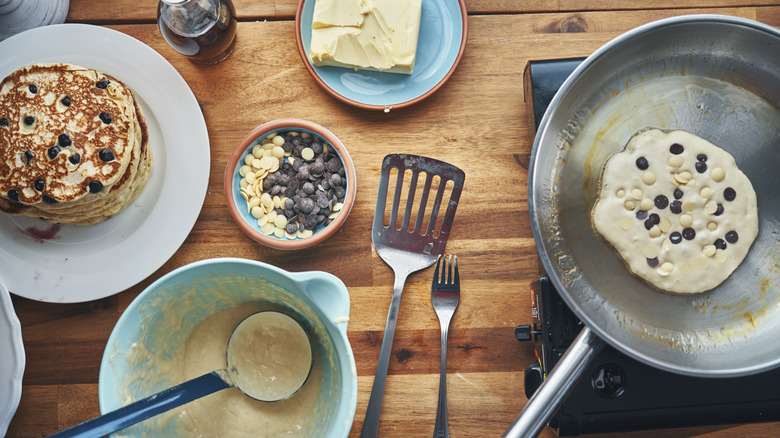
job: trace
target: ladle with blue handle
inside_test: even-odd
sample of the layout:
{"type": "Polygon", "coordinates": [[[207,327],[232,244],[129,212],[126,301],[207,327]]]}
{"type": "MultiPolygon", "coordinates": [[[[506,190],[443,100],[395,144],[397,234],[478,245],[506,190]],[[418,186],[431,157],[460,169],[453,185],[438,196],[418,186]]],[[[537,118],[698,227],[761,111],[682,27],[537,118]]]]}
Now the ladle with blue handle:
{"type": "Polygon", "coordinates": [[[101,437],[223,389],[235,387],[251,398],[266,402],[273,402],[285,400],[296,394],[308,379],[313,365],[313,351],[309,337],[301,326],[291,317],[277,311],[261,311],[253,314],[241,321],[236,327],[230,337],[227,348],[227,368],[214,371],[157,393],[118,409],[49,436],[49,438],[76,438],[101,437]],[[246,352],[251,348],[252,340],[261,336],[266,338],[272,334],[265,330],[270,324],[280,328],[290,337],[283,340],[276,340],[284,352],[302,352],[303,358],[308,357],[309,361],[290,358],[288,365],[294,365],[295,370],[289,372],[293,380],[274,388],[270,381],[257,381],[256,374],[252,372],[262,367],[256,359],[246,352]]]}

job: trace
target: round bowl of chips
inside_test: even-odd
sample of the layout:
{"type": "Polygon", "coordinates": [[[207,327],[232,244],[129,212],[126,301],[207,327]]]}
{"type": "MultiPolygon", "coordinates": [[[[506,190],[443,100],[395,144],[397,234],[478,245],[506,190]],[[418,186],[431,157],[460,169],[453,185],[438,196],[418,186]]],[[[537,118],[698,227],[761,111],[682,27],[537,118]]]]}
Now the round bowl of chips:
{"type": "Polygon", "coordinates": [[[320,243],[335,233],[343,225],[353,206],[356,192],[356,178],[353,162],[345,146],[333,133],[316,123],[299,119],[279,119],[260,125],[244,137],[228,161],[225,177],[225,194],[230,212],[239,227],[255,241],[276,249],[301,249],[320,243]]]}

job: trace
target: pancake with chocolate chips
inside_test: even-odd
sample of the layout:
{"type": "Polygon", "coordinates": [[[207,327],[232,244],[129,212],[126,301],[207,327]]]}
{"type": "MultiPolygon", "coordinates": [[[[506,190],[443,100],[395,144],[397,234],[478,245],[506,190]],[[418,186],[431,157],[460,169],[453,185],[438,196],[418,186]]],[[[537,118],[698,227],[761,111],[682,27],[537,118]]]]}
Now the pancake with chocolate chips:
{"type": "Polygon", "coordinates": [[[131,90],[114,77],[94,70],[68,64],[36,64],[19,69],[4,79],[0,87],[0,209],[8,213],[38,217],[51,222],[78,225],[88,225],[102,221],[124,209],[138,195],[148,179],[152,164],[145,121],[141,110],[131,90]]]}
{"type": "Polygon", "coordinates": [[[728,152],[699,137],[684,131],[663,132],[653,129],[634,136],[623,151],[612,156],[605,165],[601,178],[599,197],[592,211],[592,225],[617,251],[633,273],[659,289],[673,293],[688,294],[710,290],[725,280],[739,265],[746,256],[758,233],[757,198],[751,183],[728,152]]]}

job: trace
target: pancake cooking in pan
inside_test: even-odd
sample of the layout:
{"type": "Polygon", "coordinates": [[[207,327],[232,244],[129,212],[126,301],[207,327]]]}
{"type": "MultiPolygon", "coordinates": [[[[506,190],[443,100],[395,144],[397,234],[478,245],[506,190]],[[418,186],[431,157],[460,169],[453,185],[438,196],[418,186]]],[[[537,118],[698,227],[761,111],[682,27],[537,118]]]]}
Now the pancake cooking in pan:
{"type": "Polygon", "coordinates": [[[114,77],[94,70],[69,64],[34,64],[17,70],[6,77],[0,85],[0,211],[37,217],[50,222],[77,225],[88,225],[100,222],[120,212],[136,198],[145,185],[152,168],[152,158],[148,146],[148,134],[143,114],[131,90],[114,77]]]}

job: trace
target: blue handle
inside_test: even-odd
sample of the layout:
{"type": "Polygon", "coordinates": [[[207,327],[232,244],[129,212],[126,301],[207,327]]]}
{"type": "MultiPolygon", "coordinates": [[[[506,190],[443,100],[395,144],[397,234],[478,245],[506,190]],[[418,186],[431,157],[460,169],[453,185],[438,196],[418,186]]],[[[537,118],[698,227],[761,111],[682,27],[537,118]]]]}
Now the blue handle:
{"type": "Polygon", "coordinates": [[[75,437],[82,438],[93,437],[98,438],[119,430],[151,417],[215,392],[233,386],[220,376],[220,371],[215,371],[165,390],[121,408],[52,435],[48,438],[66,438],[75,437]]]}

